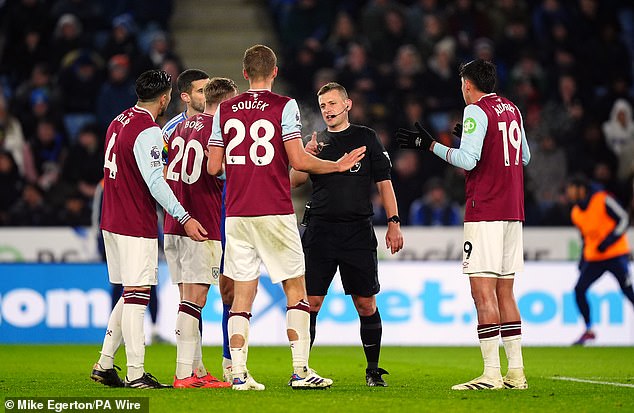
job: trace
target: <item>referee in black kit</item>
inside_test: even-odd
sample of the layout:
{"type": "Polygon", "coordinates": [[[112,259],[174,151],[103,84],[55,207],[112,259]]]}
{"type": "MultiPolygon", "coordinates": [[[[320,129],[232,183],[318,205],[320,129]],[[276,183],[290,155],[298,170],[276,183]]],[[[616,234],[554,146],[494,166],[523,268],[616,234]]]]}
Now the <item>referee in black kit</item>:
{"type": "MultiPolygon", "coordinates": [[[[368,386],[387,386],[381,375],[388,373],[378,366],[381,342],[382,324],[375,297],[380,289],[377,267],[377,241],[371,221],[373,210],[371,201],[372,183],[376,184],[383,205],[388,217],[388,228],[386,236],[386,246],[393,254],[402,249],[403,243],[396,199],[390,177],[391,161],[372,128],[350,124],[347,113],[353,105],[344,87],[337,83],[332,82],[323,86],[317,93],[320,109],[328,130],[319,133],[313,132],[312,137],[306,146],[306,151],[322,159],[335,161],[356,147],[366,146],[366,156],[351,169],[345,172],[320,175],[310,175],[313,185],[313,193],[307,207],[302,224],[307,227],[302,239],[306,263],[306,285],[310,307],[310,323],[311,347],[315,337],[316,318],[338,266],[345,293],[350,295],[360,318],[360,333],[367,361],[366,382],[368,386]]],[[[291,169],[291,186],[296,187],[305,183],[309,174],[291,169]]]]}

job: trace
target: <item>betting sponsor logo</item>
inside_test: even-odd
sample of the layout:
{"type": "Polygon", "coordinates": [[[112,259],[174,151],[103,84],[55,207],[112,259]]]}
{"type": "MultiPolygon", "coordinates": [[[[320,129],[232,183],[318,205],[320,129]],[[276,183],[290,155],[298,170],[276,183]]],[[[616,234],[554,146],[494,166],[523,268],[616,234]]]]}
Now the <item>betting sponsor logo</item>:
{"type": "Polygon", "coordinates": [[[465,120],[463,124],[463,131],[468,134],[473,133],[475,130],[477,125],[475,120],[470,117],[466,119],[465,120]]]}

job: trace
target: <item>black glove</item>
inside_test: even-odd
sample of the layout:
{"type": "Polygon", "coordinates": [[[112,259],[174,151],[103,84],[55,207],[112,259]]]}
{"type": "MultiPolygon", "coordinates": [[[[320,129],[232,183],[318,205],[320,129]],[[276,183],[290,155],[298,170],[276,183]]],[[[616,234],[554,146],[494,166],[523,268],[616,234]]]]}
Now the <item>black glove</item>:
{"type": "Polygon", "coordinates": [[[597,250],[601,253],[605,252],[607,249],[617,241],[619,237],[616,236],[612,234],[610,234],[598,245],[597,250]]]}
{"type": "Polygon", "coordinates": [[[411,131],[403,128],[399,128],[396,135],[397,140],[401,148],[408,149],[429,150],[433,142],[435,141],[428,131],[423,128],[417,121],[414,125],[418,131],[411,131]]]}
{"type": "Polygon", "coordinates": [[[461,123],[456,123],[452,132],[453,135],[459,138],[463,137],[462,136],[463,127],[461,123]]]}

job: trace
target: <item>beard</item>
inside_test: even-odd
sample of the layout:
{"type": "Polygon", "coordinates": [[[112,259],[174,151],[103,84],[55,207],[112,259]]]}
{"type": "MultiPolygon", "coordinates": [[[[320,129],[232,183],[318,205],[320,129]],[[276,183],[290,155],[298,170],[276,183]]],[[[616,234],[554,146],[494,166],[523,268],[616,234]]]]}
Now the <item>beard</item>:
{"type": "Polygon", "coordinates": [[[160,106],[158,114],[157,118],[158,117],[160,117],[164,115],[166,110],[168,106],[168,103],[167,103],[164,105],[160,106]]]}
{"type": "Polygon", "coordinates": [[[200,104],[197,102],[193,102],[192,100],[191,105],[191,107],[196,111],[201,113],[205,111],[205,104],[204,102],[200,104]]]}

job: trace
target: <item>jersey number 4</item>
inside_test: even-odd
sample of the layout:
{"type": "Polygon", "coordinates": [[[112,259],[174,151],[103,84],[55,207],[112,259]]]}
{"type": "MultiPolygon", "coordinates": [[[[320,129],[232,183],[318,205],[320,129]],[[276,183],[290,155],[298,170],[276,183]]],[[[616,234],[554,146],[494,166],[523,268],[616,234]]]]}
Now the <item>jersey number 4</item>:
{"type": "Polygon", "coordinates": [[[104,165],[104,169],[108,169],[110,171],[109,178],[116,179],[117,170],[116,159],[116,153],[112,153],[113,148],[117,134],[118,133],[113,133],[108,143],[105,155],[104,165]]]}
{"type": "Polygon", "coordinates": [[[177,181],[181,178],[184,183],[189,184],[195,183],[199,178],[201,174],[202,163],[204,156],[204,151],[200,142],[196,140],[191,140],[185,145],[184,138],[177,136],[170,139],[171,148],[177,150],[175,157],[169,164],[166,177],[170,180],[177,181]],[[189,157],[192,150],[195,158],[193,163],[191,172],[186,171],[189,163],[189,157]],[[174,171],[178,166],[180,162],[180,173],[174,171]]]}
{"type": "Polygon", "coordinates": [[[519,165],[520,152],[521,144],[521,131],[518,122],[514,119],[507,127],[507,122],[498,122],[498,127],[502,134],[504,148],[504,158],[505,166],[510,166],[509,145],[510,141],[511,146],[516,149],[514,164],[519,165]]]}
{"type": "MultiPolygon", "coordinates": [[[[275,136],[275,127],[269,120],[263,119],[259,119],[249,126],[249,136],[253,141],[249,148],[249,157],[253,164],[257,166],[264,166],[270,164],[276,151],[270,141],[275,136]],[[259,148],[263,148],[264,154],[260,156],[258,153],[259,148]],[[262,129],[264,133],[260,136],[262,129]]],[[[228,135],[231,129],[235,129],[236,133],[234,137],[230,140],[226,148],[226,163],[232,165],[242,165],[246,164],[246,156],[231,153],[244,141],[246,134],[246,128],[243,122],[238,119],[232,118],[224,124],[224,133],[228,135]]]]}

